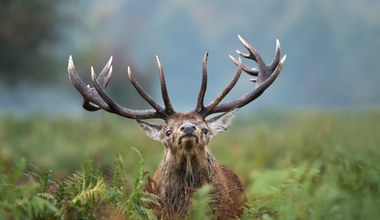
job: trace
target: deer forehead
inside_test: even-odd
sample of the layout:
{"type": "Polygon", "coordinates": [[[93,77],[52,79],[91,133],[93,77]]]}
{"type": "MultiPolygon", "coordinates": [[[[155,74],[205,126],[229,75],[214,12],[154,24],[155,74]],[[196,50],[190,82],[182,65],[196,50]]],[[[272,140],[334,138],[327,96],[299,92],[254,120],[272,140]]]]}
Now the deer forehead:
{"type": "Polygon", "coordinates": [[[170,126],[179,127],[184,124],[190,123],[191,124],[197,125],[201,124],[206,123],[203,117],[197,113],[193,112],[188,112],[184,113],[177,113],[169,118],[166,123],[167,126],[170,126]]]}

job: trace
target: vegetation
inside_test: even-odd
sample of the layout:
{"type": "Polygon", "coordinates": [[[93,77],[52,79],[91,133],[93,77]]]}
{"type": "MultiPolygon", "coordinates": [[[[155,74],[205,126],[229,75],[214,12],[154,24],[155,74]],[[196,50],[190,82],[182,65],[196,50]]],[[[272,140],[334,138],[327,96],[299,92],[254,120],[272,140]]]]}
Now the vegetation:
{"type": "MultiPolygon", "coordinates": [[[[218,161],[225,163],[240,176],[246,188],[246,193],[249,201],[242,219],[378,219],[380,215],[380,151],[378,147],[380,143],[380,125],[377,121],[380,116],[379,110],[356,112],[304,112],[260,114],[252,119],[239,116],[228,132],[213,139],[211,147],[218,161]]],[[[149,175],[152,175],[162,156],[162,145],[150,140],[133,124],[113,116],[107,116],[103,118],[47,117],[40,115],[21,118],[9,116],[0,118],[0,219],[59,219],[63,217],[78,219],[106,219],[111,217],[121,219],[156,219],[146,204],[158,202],[154,196],[144,192],[144,183],[149,175]]],[[[205,186],[197,192],[193,202],[190,219],[207,219],[209,207],[205,201],[212,201],[208,194],[211,186],[205,186]]]]}

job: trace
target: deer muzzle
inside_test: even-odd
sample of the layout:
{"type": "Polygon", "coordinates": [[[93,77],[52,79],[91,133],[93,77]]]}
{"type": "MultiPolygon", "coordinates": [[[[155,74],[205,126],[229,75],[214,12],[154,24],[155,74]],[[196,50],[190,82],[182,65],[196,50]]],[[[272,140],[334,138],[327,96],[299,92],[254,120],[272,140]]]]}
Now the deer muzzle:
{"type": "Polygon", "coordinates": [[[186,123],[180,127],[181,135],[179,139],[179,144],[181,145],[185,145],[186,148],[190,148],[194,145],[198,143],[198,138],[196,134],[196,130],[197,130],[196,126],[190,123],[186,123]]]}

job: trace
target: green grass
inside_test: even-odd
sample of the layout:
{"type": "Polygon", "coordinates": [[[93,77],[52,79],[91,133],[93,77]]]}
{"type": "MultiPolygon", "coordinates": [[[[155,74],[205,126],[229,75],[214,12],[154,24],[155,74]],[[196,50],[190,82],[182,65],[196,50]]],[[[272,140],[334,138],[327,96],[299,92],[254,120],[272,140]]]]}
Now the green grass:
{"type": "MultiPolygon", "coordinates": [[[[237,173],[243,182],[249,202],[243,219],[380,219],[380,211],[380,110],[351,112],[321,112],[303,111],[279,114],[279,113],[258,114],[253,117],[239,115],[227,133],[214,137],[210,146],[218,161],[226,164],[237,173]]],[[[149,140],[132,120],[121,120],[117,117],[95,114],[90,117],[49,117],[41,114],[27,117],[2,116],[0,123],[0,219],[14,217],[20,219],[29,217],[51,219],[70,214],[74,217],[92,219],[99,218],[106,215],[99,210],[99,205],[125,216],[137,218],[151,218],[151,212],[143,206],[148,201],[155,199],[143,193],[142,184],[146,179],[145,170],[152,174],[162,157],[163,147],[160,143],[149,140]],[[51,193],[53,184],[60,186],[55,188],[59,192],[51,193]],[[141,158],[133,146],[142,154],[141,158]]],[[[208,191],[207,187],[197,194],[192,211],[194,218],[206,218],[207,205],[202,202],[208,191]]]]}

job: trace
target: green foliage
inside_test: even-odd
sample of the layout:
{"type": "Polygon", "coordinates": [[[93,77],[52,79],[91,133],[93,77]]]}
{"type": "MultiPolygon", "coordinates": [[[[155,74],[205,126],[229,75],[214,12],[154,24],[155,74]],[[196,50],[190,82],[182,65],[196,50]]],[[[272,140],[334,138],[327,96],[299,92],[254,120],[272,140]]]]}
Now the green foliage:
{"type": "Polygon", "coordinates": [[[110,169],[111,177],[112,175],[110,184],[111,186],[116,188],[121,191],[125,194],[129,193],[128,190],[127,186],[126,188],[125,186],[129,185],[128,180],[128,170],[126,166],[125,162],[122,156],[120,154],[116,157],[115,158],[115,162],[114,166],[110,169]]]}
{"type": "Polygon", "coordinates": [[[101,205],[104,199],[107,195],[106,187],[100,170],[94,168],[93,159],[91,156],[81,164],[81,170],[77,171],[66,181],[60,184],[61,189],[59,190],[60,194],[60,202],[66,205],[65,206],[63,212],[64,216],[66,214],[75,216],[75,218],[81,218],[88,219],[95,218],[98,214],[99,210],[98,209],[101,205]]]}
{"type": "Polygon", "coordinates": [[[116,159],[114,166],[110,168],[111,172],[110,183],[107,182],[99,169],[95,169],[93,158],[89,157],[86,161],[82,163],[82,169],[73,174],[71,178],[63,183],[60,187],[61,200],[61,204],[65,204],[62,211],[63,215],[72,216],[77,219],[107,219],[117,216],[122,217],[122,216],[134,219],[155,219],[153,213],[145,207],[149,203],[156,203],[155,198],[150,194],[143,191],[144,176],[144,163],[142,158],[140,152],[134,149],[140,157],[139,170],[139,174],[133,187],[130,187],[125,177],[127,170],[123,169],[125,165],[123,158],[119,155],[116,159]]]}
{"type": "Polygon", "coordinates": [[[95,168],[93,157],[91,156],[81,164],[81,169],[57,183],[51,179],[51,172],[45,168],[41,173],[31,173],[24,176],[25,164],[25,159],[21,160],[10,173],[2,176],[0,192],[3,196],[0,201],[0,217],[11,216],[17,219],[48,219],[62,217],[60,218],[81,219],[110,219],[115,218],[140,219],[156,219],[152,211],[147,208],[148,203],[154,204],[158,204],[155,196],[145,192],[143,188],[145,176],[144,167],[144,162],[139,151],[134,149],[140,158],[139,169],[139,174],[133,187],[129,187],[129,185],[125,178],[126,170],[123,170],[125,163],[121,156],[116,157],[115,165],[111,168],[111,181],[107,182],[100,169],[95,168]]]}
{"type": "Polygon", "coordinates": [[[143,169],[144,161],[141,154],[137,149],[133,148],[137,153],[140,159],[139,166],[139,173],[134,184],[132,191],[128,197],[121,201],[121,202],[117,207],[117,211],[125,215],[126,214],[132,219],[155,219],[153,212],[145,207],[144,204],[150,204],[148,203],[158,204],[154,195],[144,191],[143,187],[144,185],[144,178],[145,174],[143,169]]]}
{"type": "Polygon", "coordinates": [[[185,219],[191,220],[192,219],[196,220],[197,219],[205,219],[203,220],[211,219],[210,213],[211,211],[210,205],[214,202],[211,195],[210,194],[212,187],[211,185],[204,185],[195,192],[192,201],[189,212],[189,216],[185,219]]]}
{"type": "MultiPolygon", "coordinates": [[[[378,147],[380,142],[379,110],[365,112],[328,113],[302,112],[283,114],[261,114],[258,118],[246,119],[235,122],[227,133],[214,138],[210,146],[218,161],[227,164],[242,180],[248,200],[242,219],[378,219],[380,215],[380,151],[378,147]]],[[[45,219],[50,218],[95,219],[124,218],[133,219],[155,219],[147,204],[158,204],[155,196],[144,192],[145,170],[153,172],[162,156],[162,146],[145,137],[135,124],[130,125],[113,117],[99,119],[89,118],[57,118],[51,119],[39,116],[22,118],[8,117],[0,119],[0,219],[6,219],[10,216],[20,219],[31,218],[45,219]],[[124,146],[139,146],[137,154],[124,146]],[[81,164],[81,168],[76,171],[77,164],[81,164]],[[36,165],[32,168],[26,161],[36,165]]],[[[209,196],[210,185],[197,190],[192,203],[188,219],[207,219],[211,208],[207,202],[213,199],[209,196]]]]}
{"type": "Polygon", "coordinates": [[[52,203],[50,196],[45,196],[43,189],[39,183],[28,176],[24,174],[26,166],[26,162],[23,158],[20,162],[16,163],[14,169],[7,175],[2,174],[0,185],[0,193],[1,197],[0,204],[0,217],[11,216],[17,219],[33,219],[35,218],[42,219],[57,215],[59,211],[56,206],[52,203]],[[27,182],[27,184],[21,184],[22,181],[27,182]]]}

